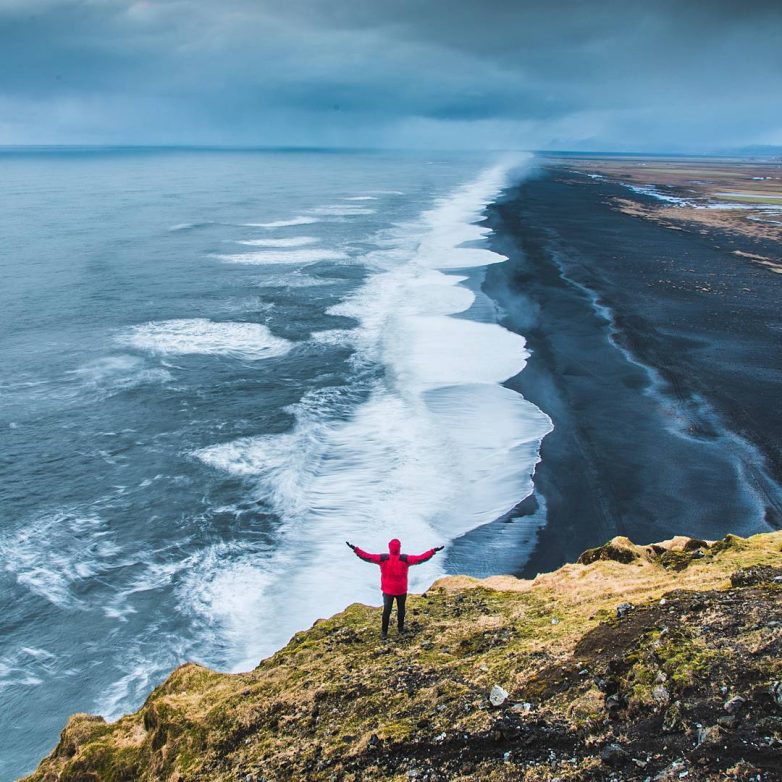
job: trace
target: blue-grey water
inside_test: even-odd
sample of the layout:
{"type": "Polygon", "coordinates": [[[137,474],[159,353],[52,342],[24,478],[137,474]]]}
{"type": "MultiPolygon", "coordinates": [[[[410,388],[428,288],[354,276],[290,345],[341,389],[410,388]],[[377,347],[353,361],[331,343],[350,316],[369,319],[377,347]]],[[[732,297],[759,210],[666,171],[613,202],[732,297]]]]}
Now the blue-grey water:
{"type": "MultiPolygon", "coordinates": [[[[86,710],[114,718],[131,709],[177,664],[192,659],[222,670],[249,669],[299,629],[355,600],[377,601],[376,573],[348,555],[345,538],[373,549],[398,534],[410,551],[443,542],[502,515],[530,490],[530,474],[550,422],[539,410],[499,384],[524,366],[524,339],[497,326],[490,306],[469,285],[468,275],[502,258],[482,248],[481,210],[507,179],[507,169],[474,157],[204,151],[46,150],[0,153],[0,781],[28,772],[52,746],[69,713],[86,710]]],[[[418,570],[419,587],[443,571],[442,558],[418,570]]]]}

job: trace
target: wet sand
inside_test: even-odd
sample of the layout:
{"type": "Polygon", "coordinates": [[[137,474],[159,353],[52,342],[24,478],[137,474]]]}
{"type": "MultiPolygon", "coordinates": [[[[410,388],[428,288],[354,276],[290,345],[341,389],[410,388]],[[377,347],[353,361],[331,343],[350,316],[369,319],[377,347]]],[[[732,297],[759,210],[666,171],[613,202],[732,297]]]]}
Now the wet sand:
{"type": "Polygon", "coordinates": [[[615,209],[615,199],[628,196],[625,186],[573,172],[560,165],[547,165],[534,177],[511,189],[489,211],[494,249],[511,260],[488,268],[483,289],[505,312],[504,325],[526,336],[532,355],[524,371],[507,383],[551,416],[556,428],[544,440],[535,480],[535,493],[504,519],[460,539],[452,547],[455,562],[480,546],[524,543],[515,555],[507,548],[495,561],[500,569],[528,576],[553,568],[619,533],[643,544],[682,534],[705,538],[764,531],[782,525],[782,404],[782,276],[736,252],[758,253],[757,241],[733,233],[685,225],[674,228],[615,209]]]}

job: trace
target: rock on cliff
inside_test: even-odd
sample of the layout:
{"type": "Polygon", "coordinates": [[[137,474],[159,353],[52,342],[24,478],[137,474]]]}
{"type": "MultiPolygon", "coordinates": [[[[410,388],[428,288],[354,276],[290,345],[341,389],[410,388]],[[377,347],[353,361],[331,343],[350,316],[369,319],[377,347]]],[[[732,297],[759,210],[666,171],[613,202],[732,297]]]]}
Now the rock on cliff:
{"type": "Polygon", "coordinates": [[[782,772],[782,532],[742,539],[732,536],[714,543],[684,538],[641,547],[622,537],[585,553],[578,562],[527,582],[510,577],[442,579],[408,602],[409,633],[379,642],[379,610],[357,604],[297,635],[283,649],[246,674],[220,674],[194,664],[183,665],[152,693],[139,711],[112,724],[82,713],[71,718],[58,745],[26,782],[210,781],[277,782],[284,780],[450,780],[779,780],[782,772]]]}

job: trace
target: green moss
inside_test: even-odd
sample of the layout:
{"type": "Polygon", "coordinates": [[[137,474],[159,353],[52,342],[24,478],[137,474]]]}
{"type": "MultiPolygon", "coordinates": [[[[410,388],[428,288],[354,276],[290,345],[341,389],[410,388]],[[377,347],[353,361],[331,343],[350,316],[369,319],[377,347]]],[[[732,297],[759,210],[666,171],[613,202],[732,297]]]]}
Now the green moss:
{"type": "Polygon", "coordinates": [[[705,556],[701,549],[695,549],[693,550],[667,550],[662,553],[659,558],[660,563],[667,569],[678,571],[684,570],[695,560],[705,556]]]}
{"type": "Polygon", "coordinates": [[[737,536],[728,533],[722,540],[718,541],[712,545],[710,552],[712,555],[716,555],[733,550],[740,550],[746,548],[747,541],[737,536]]]}
{"type": "Polygon", "coordinates": [[[610,560],[625,564],[630,564],[640,557],[639,553],[633,549],[630,545],[620,545],[625,541],[622,539],[616,539],[602,546],[586,550],[578,559],[578,563],[584,565],[588,565],[601,560],[610,560]]]}
{"type": "Polygon", "coordinates": [[[66,764],[61,777],[61,782],[83,782],[86,772],[94,773],[103,782],[133,782],[139,778],[143,764],[142,754],[139,747],[118,747],[109,742],[92,742],[83,747],[78,757],[66,764]]]}
{"type": "Polygon", "coordinates": [[[666,631],[654,630],[646,635],[642,642],[627,658],[631,665],[626,681],[631,702],[640,705],[653,705],[655,701],[652,691],[655,684],[663,684],[673,698],[706,679],[719,658],[719,654],[696,638],[682,630],[666,631]]]}

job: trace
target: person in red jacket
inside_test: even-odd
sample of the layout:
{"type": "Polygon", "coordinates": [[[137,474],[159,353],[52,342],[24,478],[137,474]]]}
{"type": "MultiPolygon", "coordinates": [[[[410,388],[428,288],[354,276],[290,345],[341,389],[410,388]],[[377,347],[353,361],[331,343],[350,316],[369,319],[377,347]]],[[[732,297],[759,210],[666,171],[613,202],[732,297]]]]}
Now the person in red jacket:
{"type": "Polygon", "coordinates": [[[407,576],[409,567],[427,561],[444,547],[440,546],[431,549],[420,555],[401,554],[401,542],[397,539],[393,539],[388,543],[389,553],[385,554],[371,554],[346,541],[346,545],[353,550],[358,557],[366,561],[380,565],[381,573],[381,589],[383,596],[383,606],[381,638],[386,640],[393,603],[395,599],[397,604],[397,620],[399,633],[404,633],[405,606],[408,586],[407,576]]]}

